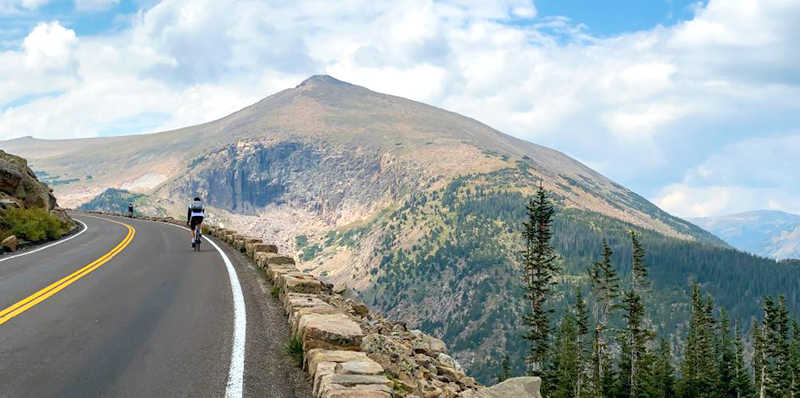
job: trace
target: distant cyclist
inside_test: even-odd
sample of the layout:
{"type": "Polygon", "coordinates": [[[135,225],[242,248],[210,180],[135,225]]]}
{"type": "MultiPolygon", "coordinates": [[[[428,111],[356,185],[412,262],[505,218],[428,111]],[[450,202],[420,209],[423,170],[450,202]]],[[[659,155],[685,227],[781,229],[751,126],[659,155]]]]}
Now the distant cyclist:
{"type": "Polygon", "coordinates": [[[188,206],[188,210],[187,217],[191,232],[191,239],[193,249],[195,246],[195,241],[197,234],[197,230],[201,228],[201,224],[204,218],[204,205],[202,201],[199,197],[195,197],[192,203],[188,206]]]}
{"type": "Polygon", "coordinates": [[[132,203],[129,203],[128,210],[128,217],[132,218],[133,216],[134,208],[132,203]]]}

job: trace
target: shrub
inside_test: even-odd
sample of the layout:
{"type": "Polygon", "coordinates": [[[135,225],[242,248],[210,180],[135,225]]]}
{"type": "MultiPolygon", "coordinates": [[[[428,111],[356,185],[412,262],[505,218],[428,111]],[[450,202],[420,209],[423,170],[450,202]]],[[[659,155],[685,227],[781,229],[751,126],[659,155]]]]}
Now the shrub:
{"type": "Polygon", "coordinates": [[[203,225],[201,229],[203,235],[210,235],[211,231],[210,227],[203,225]]]}
{"type": "Polygon", "coordinates": [[[33,242],[37,242],[52,239],[58,239],[67,231],[67,225],[43,209],[10,208],[5,210],[0,213],[0,237],[15,235],[20,239],[33,242]]]}
{"type": "Polygon", "coordinates": [[[287,354],[293,358],[296,362],[298,366],[302,367],[304,360],[304,354],[302,341],[298,337],[294,337],[285,344],[285,350],[287,354]]]}
{"type": "Polygon", "coordinates": [[[270,294],[271,292],[272,297],[277,298],[279,297],[279,290],[280,290],[279,286],[273,286],[271,289],[270,294]]]}

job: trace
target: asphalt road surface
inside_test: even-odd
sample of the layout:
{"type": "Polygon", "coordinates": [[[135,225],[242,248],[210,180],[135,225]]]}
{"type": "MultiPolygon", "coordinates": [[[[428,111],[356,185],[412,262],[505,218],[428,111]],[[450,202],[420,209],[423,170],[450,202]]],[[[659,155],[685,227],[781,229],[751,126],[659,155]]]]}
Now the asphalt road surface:
{"type": "Polygon", "coordinates": [[[172,225],[122,218],[74,214],[74,218],[85,224],[85,230],[54,245],[10,256],[0,256],[0,397],[306,397],[310,395],[308,384],[302,373],[284,353],[282,347],[288,336],[286,321],[278,304],[267,293],[268,288],[256,269],[242,256],[223,244],[203,243],[201,252],[193,252],[189,242],[189,231],[172,225]]]}

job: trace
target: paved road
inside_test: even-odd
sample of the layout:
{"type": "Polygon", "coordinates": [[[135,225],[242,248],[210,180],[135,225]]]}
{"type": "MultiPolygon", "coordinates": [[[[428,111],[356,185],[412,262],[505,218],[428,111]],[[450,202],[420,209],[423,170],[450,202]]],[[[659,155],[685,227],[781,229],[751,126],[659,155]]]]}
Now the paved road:
{"type": "Polygon", "coordinates": [[[300,370],[293,367],[281,351],[287,332],[277,304],[264,293],[265,287],[257,272],[239,255],[221,246],[232,266],[230,271],[219,252],[207,242],[200,253],[193,252],[188,242],[188,231],[169,225],[130,219],[74,215],[87,226],[86,231],[62,243],[15,258],[0,257],[0,397],[167,397],[180,396],[205,397],[236,396],[305,397],[309,390],[300,370]],[[232,272],[243,293],[237,294],[229,278],[232,272]],[[236,299],[238,295],[240,315],[236,321],[236,299]],[[248,343],[238,347],[233,342],[238,338],[248,343]]]}

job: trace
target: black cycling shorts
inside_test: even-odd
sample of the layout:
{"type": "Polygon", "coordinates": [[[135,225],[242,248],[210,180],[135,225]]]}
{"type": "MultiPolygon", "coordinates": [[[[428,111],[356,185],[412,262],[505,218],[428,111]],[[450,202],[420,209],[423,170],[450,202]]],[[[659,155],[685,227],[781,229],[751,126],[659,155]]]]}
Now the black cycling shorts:
{"type": "Polygon", "coordinates": [[[203,217],[201,216],[192,216],[190,222],[190,228],[193,232],[195,229],[195,227],[203,221],[203,217]]]}

